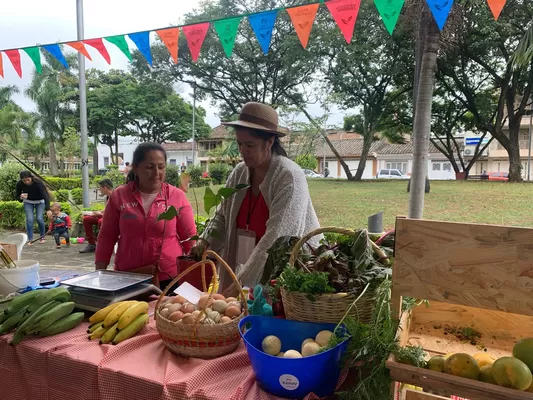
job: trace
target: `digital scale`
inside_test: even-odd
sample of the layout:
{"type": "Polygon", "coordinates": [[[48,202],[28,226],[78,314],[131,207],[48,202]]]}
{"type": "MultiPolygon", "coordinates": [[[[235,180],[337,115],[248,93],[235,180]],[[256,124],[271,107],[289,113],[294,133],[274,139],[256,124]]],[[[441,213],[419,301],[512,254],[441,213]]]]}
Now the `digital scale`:
{"type": "Polygon", "coordinates": [[[152,294],[160,295],[163,291],[149,282],[153,277],[150,275],[108,270],[98,270],[92,272],[62,281],[61,285],[67,286],[71,294],[72,300],[75,304],[76,308],[92,311],[96,311],[109,305],[116,302],[142,297],[147,297],[152,294]]]}

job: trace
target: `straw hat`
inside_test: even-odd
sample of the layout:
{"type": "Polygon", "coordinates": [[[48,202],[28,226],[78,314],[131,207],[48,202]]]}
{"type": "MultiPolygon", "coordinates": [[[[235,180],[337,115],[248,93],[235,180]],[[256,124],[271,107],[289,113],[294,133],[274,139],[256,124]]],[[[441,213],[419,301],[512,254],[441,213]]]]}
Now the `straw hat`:
{"type": "Polygon", "coordinates": [[[222,122],[222,125],[237,127],[243,127],[258,130],[276,135],[279,137],[285,136],[285,133],[280,130],[277,112],[270,106],[265,104],[254,102],[248,102],[243,107],[240,113],[237,121],[222,122]]]}

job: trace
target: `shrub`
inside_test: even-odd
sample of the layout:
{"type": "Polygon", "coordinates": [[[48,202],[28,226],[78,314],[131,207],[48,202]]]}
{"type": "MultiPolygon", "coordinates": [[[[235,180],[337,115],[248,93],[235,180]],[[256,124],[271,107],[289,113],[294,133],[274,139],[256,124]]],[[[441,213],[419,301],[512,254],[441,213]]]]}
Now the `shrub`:
{"type": "Polygon", "coordinates": [[[224,163],[215,163],[209,165],[209,173],[215,185],[225,184],[228,177],[231,171],[229,165],[224,163]]]}
{"type": "Polygon", "coordinates": [[[16,185],[19,180],[19,174],[21,170],[25,169],[21,164],[13,162],[6,162],[0,169],[0,200],[7,201],[11,201],[15,200],[16,190],[16,185]]]}
{"type": "Polygon", "coordinates": [[[212,183],[212,178],[201,178],[200,180],[199,187],[201,187],[210,186],[212,183]]]}
{"type": "Polygon", "coordinates": [[[296,163],[303,169],[307,169],[314,170],[317,168],[318,164],[316,157],[311,154],[302,154],[298,156],[297,156],[295,160],[296,163]]]}
{"type": "MultiPolygon", "coordinates": [[[[0,227],[4,229],[14,229],[18,230],[25,231],[26,227],[25,219],[25,215],[22,203],[17,201],[0,201],[0,227]]],[[[61,203],[62,211],[70,215],[71,211],[70,203],[61,203]]],[[[34,227],[34,231],[38,231],[37,225],[35,221],[34,227]]],[[[45,218],[45,223],[47,223],[46,216],[45,218]]]]}
{"type": "Polygon", "coordinates": [[[179,187],[180,180],[179,176],[179,172],[180,170],[178,166],[174,165],[167,165],[166,170],[165,182],[177,187],[179,187]]]}
{"type": "Polygon", "coordinates": [[[113,169],[115,170],[109,170],[105,175],[100,177],[97,181],[97,182],[103,179],[109,179],[113,182],[113,186],[116,187],[121,185],[125,183],[126,182],[126,178],[122,172],[118,171],[118,169],[113,169]]]}
{"type": "Polygon", "coordinates": [[[119,166],[114,164],[110,164],[106,167],[108,171],[114,170],[118,170],[119,168],[119,166]]]}
{"type": "Polygon", "coordinates": [[[69,190],[62,189],[55,191],[55,200],[61,202],[67,202],[69,199],[69,190]]]}
{"type": "MultiPolygon", "coordinates": [[[[102,203],[96,203],[87,208],[82,208],[82,211],[101,211],[104,209],[105,205],[102,203]]],[[[81,223],[83,222],[82,217],[82,213],[78,211],[72,215],[71,216],[72,222],[75,223],[81,223]]]]}
{"type": "Polygon", "coordinates": [[[203,186],[201,181],[203,172],[202,167],[198,165],[192,165],[188,167],[187,168],[187,172],[189,173],[191,180],[191,182],[194,187],[198,187],[203,186]]]}
{"type": "Polygon", "coordinates": [[[75,188],[74,190],[73,188],[71,192],[72,198],[75,204],[82,204],[83,202],[83,190],[80,188],[75,188]]]}
{"type": "Polygon", "coordinates": [[[82,178],[67,178],[49,177],[45,177],[46,181],[51,185],[57,190],[63,189],[66,190],[71,190],[75,188],[82,188],[82,178]]]}

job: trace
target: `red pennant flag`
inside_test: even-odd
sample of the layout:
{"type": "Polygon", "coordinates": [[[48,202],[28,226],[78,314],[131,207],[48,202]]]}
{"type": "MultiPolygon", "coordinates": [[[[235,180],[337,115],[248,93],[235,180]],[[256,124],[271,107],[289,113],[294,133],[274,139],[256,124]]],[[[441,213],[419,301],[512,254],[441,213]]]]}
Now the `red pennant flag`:
{"type": "Polygon", "coordinates": [[[304,5],[302,6],[291,8],[285,9],[289,15],[294,26],[299,39],[303,47],[306,48],[308,43],[309,36],[317,13],[319,6],[318,2],[317,4],[304,5]]]}
{"type": "Polygon", "coordinates": [[[0,75],[3,79],[4,77],[3,62],[2,53],[0,53],[0,75]]]}
{"type": "Polygon", "coordinates": [[[361,0],[330,0],[325,3],[343,35],[347,43],[350,43],[353,36],[353,33],[360,6],[361,0]]]}
{"type": "Polygon", "coordinates": [[[110,64],[110,57],[108,52],[103,42],[102,38],[98,38],[96,39],[92,39],[84,40],[83,42],[88,45],[89,45],[97,50],[101,54],[108,64],[110,64]]]}
{"type": "Polygon", "coordinates": [[[495,19],[495,20],[499,20],[498,19],[502,10],[505,5],[507,0],[487,0],[489,6],[492,12],[495,19]]]}
{"type": "Polygon", "coordinates": [[[15,70],[21,79],[22,77],[22,73],[20,55],[18,48],[14,50],[9,50],[5,51],[6,56],[7,55],[11,62],[15,70]]]}
{"type": "Polygon", "coordinates": [[[92,59],[85,46],[83,42],[77,41],[79,42],[75,42],[65,43],[69,46],[73,48],[86,57],[87,59],[92,60],[92,59]]]}
{"type": "Polygon", "coordinates": [[[161,30],[157,30],[156,32],[159,36],[163,43],[164,43],[173,59],[176,64],[178,63],[178,46],[179,32],[179,28],[172,28],[161,30]]]}
{"type": "Polygon", "coordinates": [[[199,56],[200,51],[204,40],[208,31],[210,25],[209,22],[192,25],[182,27],[183,32],[185,35],[193,61],[196,62],[199,56]]]}

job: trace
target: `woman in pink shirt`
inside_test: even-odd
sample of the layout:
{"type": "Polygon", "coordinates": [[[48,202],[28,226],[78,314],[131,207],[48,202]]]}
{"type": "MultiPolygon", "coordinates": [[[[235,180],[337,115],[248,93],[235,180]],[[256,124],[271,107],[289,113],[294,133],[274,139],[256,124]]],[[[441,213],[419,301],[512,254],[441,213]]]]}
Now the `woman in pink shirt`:
{"type": "Polygon", "coordinates": [[[98,239],[95,257],[96,269],[107,269],[114,247],[118,240],[118,249],[115,258],[114,270],[126,271],[156,264],[161,288],[166,287],[177,274],[176,258],[187,253],[195,243],[191,241],[184,241],[196,234],[196,227],[192,208],[184,192],[164,182],[167,157],[165,150],[157,143],[142,143],[134,151],[131,170],[128,176],[127,183],[115,189],[110,197],[104,213],[98,239]],[[171,221],[157,221],[157,216],[172,205],[179,211],[178,217],[171,221]]]}

